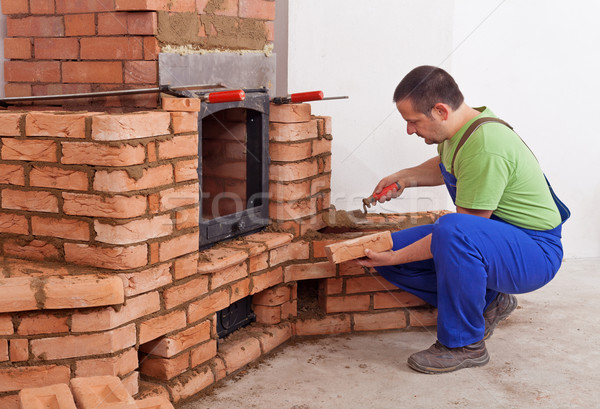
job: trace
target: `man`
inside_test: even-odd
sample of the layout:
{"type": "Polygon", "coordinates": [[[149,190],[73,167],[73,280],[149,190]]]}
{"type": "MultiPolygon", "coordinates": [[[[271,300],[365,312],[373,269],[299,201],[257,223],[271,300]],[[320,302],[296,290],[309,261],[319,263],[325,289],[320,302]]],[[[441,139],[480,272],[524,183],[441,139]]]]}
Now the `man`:
{"type": "Polygon", "coordinates": [[[562,260],[561,225],[569,216],[569,211],[555,196],[531,151],[511,128],[486,108],[472,108],[466,105],[462,94],[454,80],[446,71],[431,65],[414,68],[399,84],[393,96],[398,110],[407,123],[407,134],[416,134],[428,144],[437,144],[439,155],[413,168],[401,170],[380,180],[373,193],[379,193],[386,186],[398,181],[401,187],[381,198],[380,202],[399,196],[405,187],[441,185],[445,183],[456,206],[456,212],[443,216],[433,225],[420,226],[393,233],[394,248],[390,251],[378,253],[366,250],[366,257],[357,261],[361,265],[375,268],[381,275],[396,286],[418,296],[438,308],[437,342],[428,349],[414,354],[408,358],[409,368],[426,373],[443,373],[463,368],[485,365],[489,360],[484,340],[490,336],[497,324],[516,308],[517,300],[512,294],[524,293],[540,288],[551,280],[559,269],[562,260]]]}

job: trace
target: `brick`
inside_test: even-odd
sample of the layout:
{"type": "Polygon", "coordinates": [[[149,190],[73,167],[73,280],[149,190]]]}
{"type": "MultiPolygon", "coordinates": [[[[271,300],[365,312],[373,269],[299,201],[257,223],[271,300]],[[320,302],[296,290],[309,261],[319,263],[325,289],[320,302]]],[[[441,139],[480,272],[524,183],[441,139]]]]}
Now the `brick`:
{"type": "Polygon", "coordinates": [[[163,110],[170,111],[195,112],[200,112],[200,98],[184,98],[168,97],[164,97],[161,101],[163,110]]]}
{"type": "Polygon", "coordinates": [[[56,16],[27,16],[25,17],[8,17],[6,23],[7,37],[64,37],[64,27],[62,17],[56,16]]]}
{"type": "Polygon", "coordinates": [[[90,116],[90,113],[75,114],[54,112],[31,112],[26,115],[26,136],[47,136],[73,138],[85,138],[85,124],[86,118],[90,116]]]}
{"type": "Polygon", "coordinates": [[[275,288],[270,288],[259,293],[253,296],[252,303],[256,305],[271,306],[277,306],[282,304],[285,302],[290,300],[291,295],[291,291],[290,287],[286,286],[280,286],[275,288]]]}
{"type": "MultiPolygon", "coordinates": [[[[67,84],[59,83],[61,84],[54,83],[56,84],[36,84],[32,87],[34,95],[46,95],[69,94],[82,93],[91,92],[92,88],[91,84],[67,84]]],[[[78,109],[81,105],[77,106],[76,104],[80,104],[80,102],[66,100],[63,104],[65,108],[74,109],[78,109]]]]}
{"type": "Polygon", "coordinates": [[[350,263],[347,263],[338,265],[339,276],[361,276],[367,274],[371,274],[371,275],[375,274],[375,270],[373,268],[364,270],[366,269],[361,266],[350,263]]]}
{"type": "Polygon", "coordinates": [[[32,14],[54,14],[55,10],[54,4],[54,0],[30,0],[30,10],[32,14]]]}
{"type": "Polygon", "coordinates": [[[251,295],[262,291],[267,288],[274,286],[283,282],[283,271],[281,267],[271,270],[259,275],[254,275],[251,279],[250,289],[251,295]]]}
{"type": "Polygon", "coordinates": [[[90,228],[88,223],[83,221],[74,219],[58,218],[35,216],[31,217],[32,234],[36,236],[46,236],[85,241],[89,241],[90,235],[90,228]]]}
{"type": "Polygon", "coordinates": [[[338,315],[328,316],[323,319],[310,319],[298,320],[295,324],[295,334],[298,336],[327,335],[351,332],[351,325],[350,316],[342,314],[343,315],[338,315]]]}
{"type": "Polygon", "coordinates": [[[75,405],[73,396],[67,384],[57,384],[39,388],[25,388],[19,392],[19,397],[21,408],[45,408],[68,409],[77,409],[75,405]]]}
{"type": "MultiPolygon", "coordinates": [[[[139,391],[139,371],[134,371],[129,375],[122,379],[122,383],[125,388],[131,396],[137,395],[139,391]]],[[[143,409],[139,405],[137,409],[143,409]]],[[[154,409],[156,408],[149,407],[148,409],[154,409]]]]}
{"type": "Polygon", "coordinates": [[[49,386],[50,385],[60,383],[68,383],[70,378],[70,370],[68,366],[50,365],[42,365],[40,366],[32,366],[16,367],[0,368],[0,392],[18,391],[24,388],[49,386]]]}
{"type": "Polygon", "coordinates": [[[254,338],[248,338],[233,342],[224,344],[222,348],[220,348],[219,354],[226,363],[227,375],[231,374],[245,365],[257,359],[261,355],[260,344],[258,340],[254,338]]]}
{"type": "Polygon", "coordinates": [[[120,146],[112,146],[94,142],[62,142],[62,152],[61,163],[66,164],[82,164],[106,166],[127,166],[143,164],[145,160],[145,154],[143,145],[132,146],[124,144],[120,146]]]}
{"type": "Polygon", "coordinates": [[[75,378],[70,381],[70,386],[77,404],[80,409],[93,409],[105,407],[109,405],[114,406],[120,403],[125,403],[134,404],[135,402],[119,378],[115,376],[95,376],[93,377],[83,377],[75,378]]]}
{"type": "Polygon", "coordinates": [[[132,178],[127,171],[123,170],[108,171],[100,170],[96,171],[93,183],[93,189],[97,191],[104,192],[118,193],[155,188],[161,186],[173,184],[173,168],[171,164],[166,164],[150,168],[140,169],[140,172],[132,178]]]}
{"type": "Polygon", "coordinates": [[[29,7],[28,0],[2,0],[2,13],[6,15],[17,14],[27,14],[29,11],[29,7]]]}
{"type": "Polygon", "coordinates": [[[249,273],[251,274],[265,269],[269,267],[269,263],[268,262],[269,258],[269,254],[267,253],[261,253],[260,255],[254,256],[249,258],[249,273]]]}
{"type": "Polygon", "coordinates": [[[407,324],[405,315],[403,311],[388,311],[390,312],[385,312],[370,314],[354,314],[354,331],[372,331],[393,329],[406,328],[407,324]]]}
{"type": "Polygon", "coordinates": [[[325,246],[335,243],[340,241],[342,239],[329,239],[325,240],[314,240],[312,241],[313,253],[313,257],[318,258],[322,258],[326,257],[325,246]]]}
{"type": "Polygon", "coordinates": [[[12,339],[9,341],[10,349],[10,362],[18,362],[27,361],[29,358],[28,343],[28,339],[12,339]]]}
{"type": "Polygon", "coordinates": [[[396,291],[392,292],[383,292],[374,294],[374,308],[377,309],[398,308],[402,308],[418,306],[425,306],[427,303],[415,295],[402,291],[396,291]]]}
{"type": "Polygon", "coordinates": [[[169,134],[170,116],[169,112],[143,112],[139,113],[116,115],[97,115],[92,118],[92,139],[102,141],[114,141],[149,137],[169,134]]]}
{"type": "Polygon", "coordinates": [[[198,253],[176,259],[173,265],[174,274],[174,278],[177,280],[193,275],[197,273],[198,259],[198,253]]]}
{"type": "Polygon", "coordinates": [[[84,61],[77,61],[69,62],[61,62],[62,70],[62,80],[66,83],[99,83],[103,84],[114,83],[119,84],[123,82],[122,62],[106,62],[84,61]]]}
{"type": "Polygon", "coordinates": [[[75,376],[80,377],[86,377],[102,375],[119,376],[123,376],[130,373],[138,367],[138,355],[135,348],[130,348],[121,354],[111,357],[76,361],[75,366],[75,376]]]}
{"type": "Polygon", "coordinates": [[[253,311],[256,316],[256,322],[262,324],[268,325],[272,325],[279,324],[282,319],[282,310],[281,306],[267,306],[257,305],[253,307],[253,311]]]}
{"type": "Polygon", "coordinates": [[[11,315],[7,314],[0,314],[0,335],[12,335],[14,332],[13,324],[12,322],[11,315]]]}
{"type": "Polygon", "coordinates": [[[302,103],[298,104],[283,104],[279,105],[275,104],[270,105],[269,121],[271,122],[290,123],[307,122],[311,121],[311,105],[306,103],[302,103]]]}
{"type": "Polygon", "coordinates": [[[269,144],[269,152],[272,161],[293,162],[306,159],[312,157],[312,146],[311,141],[303,141],[305,142],[289,143],[280,143],[274,142],[269,144]]]}
{"type": "Polygon", "coordinates": [[[32,88],[31,84],[11,83],[6,83],[4,87],[6,97],[16,97],[29,96],[33,95],[32,92],[32,88]]]}
{"type": "Polygon", "coordinates": [[[155,61],[140,61],[124,61],[124,82],[127,84],[156,84],[158,81],[158,63],[155,61]]]}
{"type": "Polygon", "coordinates": [[[365,250],[368,249],[375,252],[384,252],[392,249],[393,245],[390,231],[383,231],[385,232],[376,233],[340,242],[335,243],[325,246],[325,250],[329,261],[335,264],[358,258],[365,257],[365,250]]]}
{"type": "Polygon", "coordinates": [[[14,394],[12,395],[8,395],[0,397],[0,407],[3,409],[21,409],[20,401],[19,400],[18,395],[14,394]]]}
{"type": "Polygon", "coordinates": [[[198,114],[195,112],[171,112],[172,122],[172,126],[174,134],[193,132],[198,132],[198,114]]]}
{"type": "Polygon", "coordinates": [[[227,376],[225,364],[223,360],[218,356],[217,355],[211,362],[215,375],[215,381],[221,380],[227,376]]]}
{"type": "Polygon", "coordinates": [[[203,367],[203,368],[186,373],[186,376],[179,379],[172,383],[170,383],[168,387],[174,402],[176,402],[193,396],[214,383],[215,379],[212,371],[207,367],[203,367]]]}
{"type": "Polygon", "coordinates": [[[176,162],[174,170],[175,178],[175,182],[180,182],[198,179],[198,159],[192,159],[190,160],[184,160],[176,162]]]}
{"type": "Polygon", "coordinates": [[[164,261],[168,260],[191,253],[199,250],[198,233],[194,231],[194,233],[185,234],[171,239],[164,242],[159,243],[159,260],[164,261]]]}
{"type": "Polygon", "coordinates": [[[32,240],[27,242],[23,242],[15,240],[7,240],[4,242],[3,249],[5,254],[13,257],[37,260],[56,260],[60,257],[57,249],[53,244],[40,240],[32,240]]]}
{"type": "Polygon", "coordinates": [[[312,141],[312,156],[316,156],[327,153],[331,153],[331,148],[332,144],[331,140],[326,139],[324,138],[320,138],[322,139],[317,139],[312,141]]]}
{"type": "Polygon", "coordinates": [[[201,299],[192,303],[188,307],[188,322],[192,323],[208,316],[229,306],[229,293],[227,289],[224,289],[219,291],[213,292],[201,299]]]}
{"type": "Polygon", "coordinates": [[[161,10],[166,11],[167,7],[166,3],[160,0],[116,0],[115,3],[116,10],[121,11],[156,11],[161,10]]]}
{"type": "Polygon", "coordinates": [[[85,244],[64,243],[65,261],[77,264],[109,269],[122,270],[130,269],[145,266],[147,263],[147,257],[148,251],[146,245],[103,247],[98,247],[85,244]]]}
{"type": "Polygon", "coordinates": [[[36,38],[34,41],[34,53],[36,59],[46,60],[52,60],[77,59],[79,56],[79,43],[77,38],[36,38]]]}
{"type": "Polygon", "coordinates": [[[9,360],[9,349],[8,340],[4,339],[0,339],[0,362],[5,362],[9,360]]]}
{"type": "Polygon", "coordinates": [[[5,233],[20,234],[27,235],[29,231],[27,219],[25,216],[15,214],[5,213],[0,213],[0,233],[5,233]]]}
{"type": "Polygon", "coordinates": [[[280,326],[273,327],[265,330],[257,334],[261,347],[263,355],[271,351],[291,339],[292,335],[292,329],[290,324],[283,324],[280,326]]]}
{"type": "Polygon", "coordinates": [[[127,33],[134,35],[153,36],[157,34],[158,20],[156,12],[139,12],[135,13],[126,13],[126,17],[127,33]]]}
{"type": "Polygon", "coordinates": [[[344,296],[338,297],[334,296],[325,297],[324,304],[324,309],[326,313],[352,312],[363,311],[368,311],[370,306],[370,295],[364,294],[366,295],[360,295],[344,296]]]}
{"type": "Polygon", "coordinates": [[[145,197],[140,195],[130,196],[103,196],[88,194],[71,193],[63,192],[63,209],[64,213],[69,215],[113,218],[117,219],[138,217],[145,214],[147,205],[145,197]]]}
{"type": "Polygon", "coordinates": [[[278,164],[278,163],[271,164],[269,177],[270,181],[285,182],[299,181],[317,175],[318,171],[317,161],[312,159],[293,163],[278,164]]]}
{"type": "Polygon", "coordinates": [[[56,142],[49,140],[27,140],[8,138],[2,138],[2,145],[1,156],[3,160],[35,161],[50,162],[57,162],[57,147],[56,142]]]}
{"type": "Polygon", "coordinates": [[[186,315],[184,311],[173,311],[171,313],[153,318],[140,323],[139,330],[139,343],[142,344],[155,339],[170,332],[186,327],[186,315]]]}
{"type": "Polygon", "coordinates": [[[359,293],[380,291],[391,290],[397,290],[397,287],[387,281],[383,277],[376,275],[378,276],[362,277],[358,277],[348,278],[346,281],[346,293],[349,294],[359,293]]]}
{"type": "Polygon", "coordinates": [[[291,242],[293,238],[293,235],[289,233],[281,233],[259,232],[245,237],[248,242],[258,242],[263,244],[266,248],[268,250],[278,247],[291,242]]]}
{"type": "Polygon", "coordinates": [[[157,39],[153,36],[143,36],[144,56],[144,60],[157,60],[160,52],[160,47],[157,39]]]}
{"type": "Polygon", "coordinates": [[[93,311],[86,311],[73,313],[71,319],[71,331],[75,333],[80,332],[92,332],[112,329],[156,312],[160,309],[160,298],[158,292],[152,292],[135,297],[127,299],[126,303],[117,310],[111,307],[101,309],[93,311]]]}
{"type": "Polygon", "coordinates": [[[208,291],[208,277],[202,276],[180,285],[174,286],[163,291],[163,298],[165,302],[165,308],[170,309],[206,294],[208,291]]]}
{"type": "Polygon", "coordinates": [[[27,38],[4,38],[4,58],[11,59],[30,59],[32,56],[32,52],[31,39],[27,38]]]}
{"type": "Polygon", "coordinates": [[[209,341],[191,350],[191,367],[193,368],[213,358],[217,355],[217,340],[209,340],[209,341]]]}
{"type": "Polygon", "coordinates": [[[243,262],[248,258],[248,254],[244,251],[224,247],[205,250],[200,253],[200,260],[198,264],[198,273],[212,273],[230,267],[235,266],[243,262]]]}
{"type": "Polygon", "coordinates": [[[114,11],[115,9],[113,0],[56,0],[56,13],[59,14],[84,13],[89,13],[114,11]]]}
{"type": "Polygon", "coordinates": [[[23,317],[18,326],[17,333],[20,335],[38,335],[42,334],[65,333],[69,331],[69,327],[67,323],[67,317],[57,317],[53,315],[45,313],[39,313],[34,315],[23,317]]]}
{"type": "Polygon", "coordinates": [[[30,186],[41,187],[56,188],[64,190],[77,190],[84,191],[88,189],[88,178],[87,174],[81,171],[56,167],[42,166],[33,166],[30,172],[30,186]]]}
{"type": "Polygon", "coordinates": [[[87,335],[72,335],[50,338],[35,339],[30,341],[32,353],[39,359],[42,357],[47,360],[81,357],[102,354],[114,353],[136,344],[136,334],[135,323],[130,325],[110,331],[87,335]]]}
{"type": "Polygon", "coordinates": [[[285,320],[297,317],[298,313],[297,302],[297,300],[293,300],[285,303],[281,306],[282,319],[285,320]]]}
{"type": "MultiPolygon", "coordinates": [[[[64,18],[65,32],[65,36],[69,37],[86,36],[92,36],[96,34],[95,14],[91,13],[85,14],[79,14],[65,15],[64,18]]],[[[104,14],[100,14],[100,16],[104,14]]]]}
{"type": "Polygon", "coordinates": [[[317,262],[315,263],[297,264],[293,264],[285,267],[284,272],[285,282],[296,281],[300,280],[336,277],[336,271],[335,266],[328,262],[317,262]]]}
{"type": "Polygon", "coordinates": [[[35,191],[25,191],[8,189],[4,189],[2,193],[2,207],[6,209],[22,210],[58,213],[58,199],[51,192],[35,191]]]}
{"type": "Polygon", "coordinates": [[[319,281],[319,289],[326,295],[330,295],[341,294],[343,290],[343,278],[330,278],[328,279],[324,279],[319,281]]]}
{"type": "Polygon", "coordinates": [[[313,139],[318,137],[318,133],[317,120],[312,120],[308,122],[294,123],[281,123],[271,122],[269,125],[269,137],[271,141],[278,142],[295,142],[308,139],[313,139]]]}
{"type": "Polygon", "coordinates": [[[299,241],[271,250],[269,253],[269,265],[273,267],[273,266],[290,261],[295,261],[304,260],[309,258],[309,243],[304,241],[299,241]]]}
{"type": "Polygon", "coordinates": [[[199,183],[194,183],[192,184],[182,185],[174,188],[163,190],[158,194],[158,210],[163,211],[167,211],[179,208],[184,206],[195,205],[199,203],[199,183]]]}
{"type": "Polygon", "coordinates": [[[437,309],[410,309],[409,312],[409,325],[412,327],[418,327],[433,326],[437,325],[437,309]]]}
{"type": "Polygon", "coordinates": [[[0,112],[0,128],[2,136],[20,136],[20,124],[23,114],[21,113],[14,113],[0,112]]]}
{"type": "Polygon", "coordinates": [[[228,284],[235,281],[239,280],[248,276],[248,263],[240,263],[240,264],[221,270],[213,274],[211,282],[211,290],[214,290],[220,287],[228,284]]]}
{"type": "Polygon", "coordinates": [[[140,380],[139,385],[139,393],[137,396],[138,399],[144,399],[152,397],[163,398],[170,402],[170,397],[168,392],[165,386],[161,385],[151,382],[140,380]]]}
{"type": "Polygon", "coordinates": [[[128,13],[114,12],[108,13],[101,13],[97,14],[97,28],[99,36],[124,35],[128,33],[127,25],[128,13]]]}
{"type": "Polygon", "coordinates": [[[246,297],[250,295],[250,287],[249,289],[250,282],[250,278],[245,279],[240,281],[236,283],[231,285],[231,294],[230,303],[232,304],[241,299],[246,297]]]}
{"type": "MultiPolygon", "coordinates": [[[[140,351],[153,355],[168,358],[172,357],[182,352],[187,349],[211,339],[211,328],[210,321],[206,320],[199,324],[186,329],[178,333],[167,336],[164,336],[144,344],[140,345],[140,351]]],[[[215,354],[216,352],[216,344],[215,346],[215,354]]]]}
{"type": "Polygon", "coordinates": [[[132,273],[127,273],[119,274],[124,283],[125,292],[126,296],[132,296],[155,290],[172,282],[172,277],[170,271],[170,264],[164,264],[138,272],[132,273]]]}
{"type": "Polygon", "coordinates": [[[143,375],[162,380],[169,380],[182,373],[188,369],[190,360],[189,352],[185,353],[169,359],[161,358],[156,358],[149,356],[140,361],[140,370],[143,375]]]}
{"type": "Polygon", "coordinates": [[[175,12],[195,12],[196,8],[195,7],[195,0],[178,0],[180,1],[166,3],[168,4],[167,5],[168,11],[175,12]]]}
{"type": "Polygon", "coordinates": [[[60,309],[81,308],[121,304],[124,302],[124,293],[122,280],[115,276],[100,276],[87,274],[87,275],[56,277],[47,277],[45,280],[44,291],[46,298],[44,302],[44,308],[51,309],[60,309]]]}
{"type": "Polygon", "coordinates": [[[173,228],[171,219],[169,215],[163,215],[152,218],[136,220],[122,224],[106,224],[96,220],[94,222],[94,229],[96,233],[96,241],[111,244],[130,244],[144,242],[151,239],[167,236],[172,233],[173,228]]]}
{"type": "Polygon", "coordinates": [[[331,190],[330,189],[330,182],[331,176],[332,175],[328,174],[312,179],[311,182],[311,186],[310,195],[314,195],[320,192],[327,191],[331,190]]]}
{"type": "Polygon", "coordinates": [[[158,147],[159,159],[171,159],[181,157],[195,156],[198,152],[198,135],[194,134],[195,135],[188,135],[176,136],[168,140],[159,142],[158,147]]]}
{"type": "Polygon", "coordinates": [[[265,20],[275,20],[275,1],[267,0],[240,0],[239,9],[239,16],[243,18],[249,18],[265,20]]]}

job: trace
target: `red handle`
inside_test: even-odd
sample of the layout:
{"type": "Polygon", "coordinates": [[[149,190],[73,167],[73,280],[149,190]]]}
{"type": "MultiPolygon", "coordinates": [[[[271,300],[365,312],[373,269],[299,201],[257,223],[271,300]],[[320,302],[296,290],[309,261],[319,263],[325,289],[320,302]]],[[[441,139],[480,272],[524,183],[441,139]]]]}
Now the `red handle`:
{"type": "Polygon", "coordinates": [[[392,184],[383,188],[381,192],[378,194],[373,194],[372,197],[376,200],[377,200],[383,196],[384,196],[390,191],[394,190],[398,190],[402,187],[401,186],[398,182],[396,182],[392,184]]]}
{"type": "Polygon", "coordinates": [[[323,99],[324,95],[322,91],[309,91],[311,92],[306,92],[291,94],[290,99],[291,103],[298,103],[316,100],[320,100],[323,99]]]}
{"type": "Polygon", "coordinates": [[[225,91],[209,93],[207,99],[209,103],[221,103],[239,101],[243,101],[245,98],[245,92],[242,90],[234,90],[232,91],[225,91]]]}

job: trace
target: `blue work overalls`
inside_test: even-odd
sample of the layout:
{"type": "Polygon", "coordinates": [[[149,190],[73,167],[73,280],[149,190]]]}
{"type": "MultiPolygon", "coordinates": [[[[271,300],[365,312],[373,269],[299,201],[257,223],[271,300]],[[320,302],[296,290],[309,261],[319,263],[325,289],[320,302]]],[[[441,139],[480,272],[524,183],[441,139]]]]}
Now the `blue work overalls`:
{"type": "MultiPolygon", "coordinates": [[[[431,250],[433,259],[391,266],[375,267],[382,276],[396,286],[421,298],[438,309],[437,328],[437,339],[446,346],[452,348],[468,345],[483,339],[485,326],[483,313],[499,292],[513,294],[530,292],[543,286],[555,276],[562,262],[561,225],[551,230],[539,231],[521,228],[506,222],[493,215],[490,219],[477,216],[456,213],[442,216],[434,224],[414,227],[393,233],[393,251],[403,248],[432,233],[431,250]]],[[[447,188],[454,202],[456,198],[456,179],[440,162],[440,168],[447,188]]],[[[560,212],[563,223],[570,215],[569,210],[556,196],[548,183],[549,188],[560,212]]]]}

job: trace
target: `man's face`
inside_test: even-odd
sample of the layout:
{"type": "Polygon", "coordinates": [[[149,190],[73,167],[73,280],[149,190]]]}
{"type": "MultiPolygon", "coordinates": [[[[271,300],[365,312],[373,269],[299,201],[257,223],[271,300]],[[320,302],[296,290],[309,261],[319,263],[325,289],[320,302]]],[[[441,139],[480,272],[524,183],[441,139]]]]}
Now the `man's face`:
{"type": "Polygon", "coordinates": [[[396,105],[398,110],[407,123],[407,133],[410,135],[415,133],[420,137],[424,139],[427,144],[438,144],[449,138],[446,132],[442,121],[437,115],[433,114],[431,118],[423,113],[415,111],[412,102],[407,99],[399,101],[396,105]]]}

